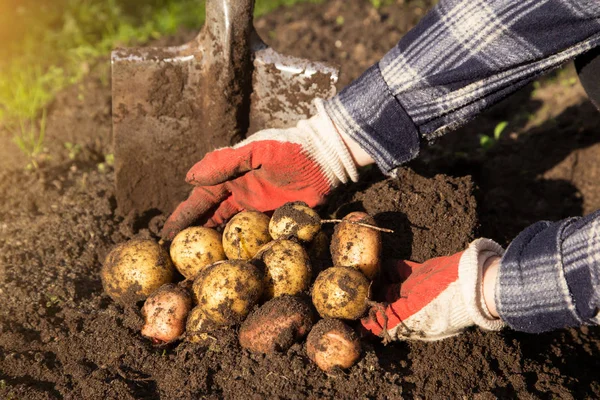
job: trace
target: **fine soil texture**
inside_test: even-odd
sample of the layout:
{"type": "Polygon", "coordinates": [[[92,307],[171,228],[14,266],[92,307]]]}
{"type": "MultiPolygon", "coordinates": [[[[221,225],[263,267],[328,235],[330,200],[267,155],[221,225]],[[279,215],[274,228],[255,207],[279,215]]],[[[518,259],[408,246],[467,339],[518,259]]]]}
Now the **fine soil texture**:
{"type": "MultiPolygon", "coordinates": [[[[596,372],[600,367],[600,330],[593,326],[538,335],[527,335],[510,331],[488,332],[473,328],[461,335],[438,342],[398,342],[385,346],[376,339],[362,338],[363,351],[358,363],[343,373],[325,374],[309,360],[304,343],[293,344],[287,351],[256,355],[239,346],[236,328],[217,330],[197,344],[183,341],[157,347],[139,334],[143,321],[139,304],[128,308],[115,303],[103,292],[99,269],[112,246],[132,238],[156,238],[167,215],[155,212],[128,218],[117,215],[111,139],[111,99],[106,60],[99,61],[85,82],[60,94],[48,111],[47,151],[34,172],[24,170],[27,162],[3,131],[0,138],[0,398],[17,399],[372,398],[599,398],[600,390],[596,372]]],[[[537,220],[582,215],[600,208],[600,138],[597,133],[600,115],[587,100],[569,66],[528,87],[424,150],[418,160],[401,169],[395,178],[385,179],[373,168],[363,171],[361,182],[339,188],[320,212],[324,218],[340,218],[352,211],[367,211],[380,226],[393,229],[395,234],[383,234],[384,256],[419,261],[460,251],[476,236],[487,236],[505,245],[521,230],[537,220]],[[480,135],[493,136],[494,129],[502,120],[509,123],[493,146],[481,146],[480,135]]],[[[429,9],[431,1],[402,1],[375,10],[370,1],[330,1],[281,9],[256,21],[257,30],[277,51],[342,65],[341,87],[350,82],[391,48],[429,9]]],[[[159,45],[182,43],[195,33],[187,33],[161,41],[159,45]]]]}

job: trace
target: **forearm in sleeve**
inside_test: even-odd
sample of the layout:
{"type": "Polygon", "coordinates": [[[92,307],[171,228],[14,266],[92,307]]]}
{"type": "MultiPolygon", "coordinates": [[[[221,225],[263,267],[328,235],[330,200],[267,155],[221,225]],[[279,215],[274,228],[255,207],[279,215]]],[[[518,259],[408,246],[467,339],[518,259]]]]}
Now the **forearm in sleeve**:
{"type": "Polygon", "coordinates": [[[600,210],[582,218],[572,218],[553,223],[547,222],[536,223],[525,230],[510,244],[501,261],[495,293],[496,306],[501,319],[515,330],[533,333],[538,333],[568,327],[600,323],[598,316],[600,289],[600,210]]]}
{"type": "Polygon", "coordinates": [[[600,44],[600,1],[594,0],[440,0],[438,4],[381,60],[326,104],[327,112],[339,128],[359,143],[385,173],[390,173],[398,166],[417,156],[421,142],[430,140],[462,125],[484,109],[496,103],[544,73],[600,44]]]}

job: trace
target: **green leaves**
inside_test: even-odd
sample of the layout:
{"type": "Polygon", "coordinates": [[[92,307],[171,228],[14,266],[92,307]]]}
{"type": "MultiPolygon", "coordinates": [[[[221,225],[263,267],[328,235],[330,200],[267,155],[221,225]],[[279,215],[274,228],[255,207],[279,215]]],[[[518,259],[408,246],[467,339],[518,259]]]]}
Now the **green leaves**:
{"type": "MultiPolygon", "coordinates": [[[[66,0],[47,6],[40,0],[38,4],[15,7],[0,16],[0,23],[19,21],[16,25],[28,27],[21,30],[2,28],[12,34],[11,39],[0,44],[0,127],[5,127],[12,133],[14,143],[29,157],[31,167],[37,168],[36,158],[42,150],[46,120],[45,109],[59,91],[79,81],[87,74],[97,58],[106,55],[115,47],[132,45],[175,33],[182,27],[198,29],[204,21],[205,2],[196,0],[159,0],[150,2],[118,0],[66,0]]],[[[288,6],[301,2],[319,2],[323,0],[256,0],[255,15],[267,13],[280,6],[288,6]]],[[[70,157],[73,150],[67,149],[70,157]]]]}
{"type": "Polygon", "coordinates": [[[44,108],[38,125],[35,117],[29,118],[18,117],[18,127],[12,130],[13,134],[13,141],[28,159],[27,169],[36,169],[39,167],[37,158],[42,152],[46,129],[46,111],[44,108]]]}
{"type": "Polygon", "coordinates": [[[500,139],[504,131],[508,125],[508,121],[503,121],[498,123],[494,129],[492,136],[486,135],[479,135],[480,147],[484,150],[488,150],[495,146],[500,139]]]}
{"type": "Polygon", "coordinates": [[[487,135],[481,135],[479,136],[480,140],[480,147],[484,149],[485,150],[489,150],[495,143],[494,139],[487,135]]]}
{"type": "Polygon", "coordinates": [[[499,123],[498,123],[495,128],[494,131],[493,136],[496,141],[498,141],[499,140],[501,136],[503,131],[504,131],[508,124],[508,121],[503,121],[499,123]]]}

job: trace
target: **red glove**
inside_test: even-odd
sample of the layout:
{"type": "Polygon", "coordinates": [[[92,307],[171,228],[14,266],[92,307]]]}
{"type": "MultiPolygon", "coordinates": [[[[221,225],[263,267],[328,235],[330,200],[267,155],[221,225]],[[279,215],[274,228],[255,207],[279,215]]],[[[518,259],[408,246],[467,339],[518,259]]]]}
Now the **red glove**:
{"type": "Polygon", "coordinates": [[[493,318],[489,313],[482,296],[482,268],[489,257],[502,256],[504,250],[496,243],[487,239],[479,239],[471,243],[467,250],[450,256],[431,259],[422,264],[402,260],[390,271],[386,271],[390,282],[384,290],[387,304],[371,308],[368,317],[363,318],[361,322],[366,329],[387,340],[409,339],[426,340],[438,340],[458,334],[469,326],[476,325],[488,330],[499,330],[505,325],[501,320],[493,318]]]}
{"type": "Polygon", "coordinates": [[[316,101],[317,114],[310,119],[300,121],[295,128],[283,129],[271,129],[258,132],[232,148],[223,148],[209,153],[188,172],[186,181],[196,186],[187,200],[181,203],[165,223],[161,235],[164,239],[171,239],[180,231],[199,219],[208,227],[215,226],[224,222],[235,214],[243,210],[271,211],[289,201],[303,201],[312,207],[322,203],[326,195],[339,184],[347,182],[348,177],[355,181],[358,177],[355,164],[342,139],[323,108],[322,101],[316,101]]]}

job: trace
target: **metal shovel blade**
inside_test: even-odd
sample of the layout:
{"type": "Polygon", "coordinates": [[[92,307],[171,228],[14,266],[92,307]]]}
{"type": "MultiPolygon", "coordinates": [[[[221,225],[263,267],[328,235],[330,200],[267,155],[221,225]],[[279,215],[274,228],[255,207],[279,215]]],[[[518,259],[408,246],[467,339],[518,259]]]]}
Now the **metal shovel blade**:
{"type": "Polygon", "coordinates": [[[335,94],[337,70],[325,64],[284,56],[267,47],[255,32],[252,24],[254,0],[206,0],[206,23],[198,36],[191,42],[181,46],[161,48],[119,49],[112,52],[113,133],[115,157],[116,194],[119,215],[153,215],[159,213],[169,213],[189,194],[190,186],[185,183],[185,175],[188,169],[209,151],[236,143],[249,133],[269,127],[287,127],[313,113],[311,102],[316,97],[329,97],[335,94]]]}
{"type": "Polygon", "coordinates": [[[267,48],[255,52],[253,80],[253,90],[251,98],[251,113],[249,133],[253,133],[259,130],[267,128],[284,128],[293,126],[298,120],[312,116],[316,111],[312,102],[316,98],[329,98],[336,94],[335,84],[338,78],[338,70],[326,63],[312,62],[300,58],[282,55],[271,48],[267,48]]]}

